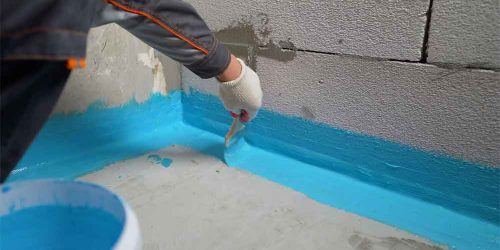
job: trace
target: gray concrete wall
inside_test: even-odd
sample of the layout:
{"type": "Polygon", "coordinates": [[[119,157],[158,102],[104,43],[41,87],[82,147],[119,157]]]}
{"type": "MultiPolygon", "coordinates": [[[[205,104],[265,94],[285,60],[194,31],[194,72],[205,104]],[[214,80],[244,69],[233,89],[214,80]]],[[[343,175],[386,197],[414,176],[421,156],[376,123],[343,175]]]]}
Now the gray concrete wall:
{"type": "Polygon", "coordinates": [[[117,106],[125,103],[134,98],[139,102],[146,100],[154,92],[165,94],[170,90],[180,88],[180,65],[167,57],[156,52],[148,46],[120,27],[115,24],[111,24],[91,29],[88,39],[87,55],[86,59],[87,67],[83,69],[76,69],[72,72],[62,95],[55,109],[55,113],[80,112],[86,110],[89,105],[97,101],[104,101],[107,106],[117,106]]]}
{"type": "MultiPolygon", "coordinates": [[[[496,63],[491,52],[499,47],[498,40],[492,45],[481,39],[476,40],[489,46],[483,46],[472,43],[462,53],[452,45],[459,45],[460,37],[452,34],[459,28],[453,19],[459,17],[464,6],[474,6],[473,1],[435,1],[431,9],[431,1],[310,1],[306,3],[300,1],[215,1],[189,0],[200,12],[219,37],[238,56],[244,58],[259,74],[264,90],[264,107],[274,111],[326,123],[340,128],[372,135],[467,160],[500,167],[500,73],[489,65],[477,64],[471,70],[471,58],[490,58],[481,61],[496,63]],[[444,29],[449,26],[452,33],[447,35],[438,30],[440,26],[444,29]],[[456,8],[442,9],[458,3],[456,8]],[[451,55],[446,50],[458,52],[451,55]],[[444,18],[450,20],[440,24],[444,18]]],[[[183,88],[187,91],[192,88],[217,95],[217,83],[213,80],[201,80],[185,68],[181,71],[183,88]]],[[[483,17],[480,11],[472,11],[468,15],[474,15],[484,23],[499,23],[498,14],[483,17]]],[[[495,37],[490,26],[478,31],[488,37],[495,37]]],[[[479,1],[479,9],[484,10],[484,1],[479,1]]],[[[461,27],[463,31],[470,30],[470,26],[461,27]]],[[[466,23],[476,18],[468,17],[466,23]]],[[[470,37],[475,35],[463,34],[470,37]]]]}
{"type": "Polygon", "coordinates": [[[443,1],[443,0],[433,2],[432,15],[432,19],[430,27],[428,49],[429,55],[428,62],[456,65],[463,65],[476,68],[491,68],[500,69],[500,0],[495,0],[453,1],[449,0],[443,1]]]}
{"type": "Polygon", "coordinates": [[[392,1],[380,0],[351,1],[327,0],[301,1],[290,0],[276,1],[261,1],[257,0],[241,1],[225,1],[187,0],[195,7],[214,31],[235,30],[244,24],[256,27],[256,34],[259,45],[279,44],[285,47],[335,53],[418,61],[420,57],[426,22],[426,13],[429,2],[420,0],[415,1],[399,0],[392,1]]]}

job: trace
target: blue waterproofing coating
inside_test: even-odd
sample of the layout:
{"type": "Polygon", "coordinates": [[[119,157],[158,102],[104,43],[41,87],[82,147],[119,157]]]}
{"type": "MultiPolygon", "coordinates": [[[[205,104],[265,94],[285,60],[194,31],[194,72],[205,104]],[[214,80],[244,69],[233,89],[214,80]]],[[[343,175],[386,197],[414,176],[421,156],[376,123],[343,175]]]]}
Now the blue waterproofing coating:
{"type": "MultiPolygon", "coordinates": [[[[225,157],[229,165],[238,167],[297,190],[320,202],[388,224],[458,249],[496,249],[500,247],[499,231],[500,183],[500,170],[449,158],[384,140],[335,128],[294,117],[290,117],[263,110],[255,121],[247,126],[245,134],[225,157]]],[[[167,96],[153,95],[146,103],[139,104],[133,101],[117,108],[105,108],[100,105],[93,105],[84,113],[53,116],[41,132],[9,180],[56,177],[71,179],[101,168],[113,162],[138,156],[174,144],[186,146],[220,159],[224,159],[223,136],[232,120],[216,97],[192,91],[189,96],[176,91],[167,96]]]]}

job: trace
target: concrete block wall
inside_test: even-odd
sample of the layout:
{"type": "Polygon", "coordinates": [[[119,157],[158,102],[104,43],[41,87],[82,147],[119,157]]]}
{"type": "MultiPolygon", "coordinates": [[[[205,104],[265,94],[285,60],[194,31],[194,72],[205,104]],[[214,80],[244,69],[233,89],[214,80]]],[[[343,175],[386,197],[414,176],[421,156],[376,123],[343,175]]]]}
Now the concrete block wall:
{"type": "Polygon", "coordinates": [[[259,46],[265,46],[274,43],[282,47],[304,49],[313,51],[366,56],[373,57],[418,61],[420,57],[428,6],[428,1],[406,1],[402,0],[390,1],[371,0],[367,1],[339,1],[325,0],[303,1],[284,0],[280,1],[222,1],[186,0],[192,3],[209,24],[211,28],[217,31],[232,30],[244,24],[254,25],[259,46]]]}
{"type": "MultiPolygon", "coordinates": [[[[500,74],[498,70],[498,32],[494,32],[500,20],[498,6],[491,1],[406,1],[402,0],[390,1],[371,0],[367,1],[289,1],[215,1],[189,0],[207,21],[218,37],[238,56],[244,58],[259,73],[264,89],[264,107],[274,111],[326,123],[336,127],[376,136],[462,159],[500,167],[500,74]],[[467,10],[470,16],[464,19],[463,14],[467,10]]],[[[181,78],[183,87],[187,92],[192,88],[217,95],[217,83],[213,80],[201,80],[183,67],[181,78]]]]}
{"type": "Polygon", "coordinates": [[[55,109],[54,113],[84,112],[92,103],[101,102],[108,106],[117,106],[128,102],[133,99],[139,102],[147,100],[151,94],[156,93],[166,94],[169,90],[180,89],[180,64],[157,52],[116,24],[111,24],[91,29],[89,33],[86,59],[87,67],[83,69],[76,69],[72,72],[61,97],[55,109]]]}
{"type": "Polygon", "coordinates": [[[432,15],[429,32],[428,55],[428,61],[432,63],[441,64],[461,65],[473,68],[483,68],[500,69],[500,1],[496,0],[454,1],[448,0],[446,1],[433,1],[432,15]]]}

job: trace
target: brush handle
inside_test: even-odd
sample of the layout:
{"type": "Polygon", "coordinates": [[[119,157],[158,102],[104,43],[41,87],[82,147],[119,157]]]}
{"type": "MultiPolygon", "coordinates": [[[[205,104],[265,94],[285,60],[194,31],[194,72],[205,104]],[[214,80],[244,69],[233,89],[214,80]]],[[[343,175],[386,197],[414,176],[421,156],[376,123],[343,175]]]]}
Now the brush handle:
{"type": "Polygon", "coordinates": [[[240,122],[240,118],[241,117],[237,116],[233,118],[233,121],[231,126],[225,137],[225,147],[227,147],[228,146],[230,141],[232,137],[238,129],[241,126],[238,126],[240,122]]]}

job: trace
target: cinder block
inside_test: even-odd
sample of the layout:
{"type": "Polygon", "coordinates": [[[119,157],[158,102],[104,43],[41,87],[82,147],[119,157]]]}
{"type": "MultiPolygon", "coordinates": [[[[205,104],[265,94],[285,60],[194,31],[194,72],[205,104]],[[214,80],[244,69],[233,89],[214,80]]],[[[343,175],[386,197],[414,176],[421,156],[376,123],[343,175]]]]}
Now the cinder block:
{"type": "MultiPolygon", "coordinates": [[[[288,62],[282,62],[263,57],[257,57],[257,67],[264,91],[264,107],[283,114],[292,115],[329,124],[336,127],[371,135],[464,159],[496,166],[500,166],[500,143],[498,139],[500,135],[500,86],[498,82],[500,73],[487,70],[446,69],[424,64],[381,61],[372,61],[353,57],[297,52],[295,59],[288,62]]],[[[216,95],[217,83],[213,80],[204,82],[186,70],[183,73],[183,86],[197,88],[216,95]]]]}
{"type": "Polygon", "coordinates": [[[164,56],[159,56],[152,51],[150,47],[120,27],[115,24],[111,24],[92,29],[89,33],[87,49],[87,67],[83,69],[76,69],[72,72],[61,97],[55,109],[55,113],[62,113],[82,111],[86,110],[89,105],[97,101],[101,101],[110,106],[116,106],[127,102],[134,98],[140,102],[145,101],[154,91],[165,92],[170,89],[180,89],[180,81],[179,64],[164,56]],[[159,77],[159,64],[154,67],[150,63],[154,58],[158,58],[162,68],[164,82],[155,84],[154,76],[159,77]]]}
{"type": "Polygon", "coordinates": [[[290,63],[281,63],[265,58],[258,58],[258,68],[267,98],[265,98],[265,107],[278,112],[293,115],[297,115],[346,129],[405,143],[429,150],[448,154],[461,158],[500,166],[500,143],[498,139],[500,135],[500,109],[500,85],[498,81],[500,73],[486,70],[450,70],[428,65],[409,63],[370,61],[347,57],[301,53],[290,63]]]}
{"type": "Polygon", "coordinates": [[[474,67],[485,68],[500,68],[500,2],[497,0],[477,0],[473,1],[463,0],[458,1],[444,0],[434,1],[433,6],[428,47],[428,61],[435,63],[445,63],[466,65],[474,67]]]}
{"type": "Polygon", "coordinates": [[[240,41],[247,39],[253,41],[255,37],[260,45],[272,44],[278,46],[290,48],[295,47],[301,49],[355,55],[416,61],[420,60],[426,19],[426,13],[430,0],[408,1],[399,0],[391,1],[370,0],[366,1],[345,1],[335,0],[299,1],[288,0],[284,1],[260,1],[256,0],[242,1],[222,1],[186,0],[194,5],[200,14],[217,33],[228,31],[240,41]]]}

